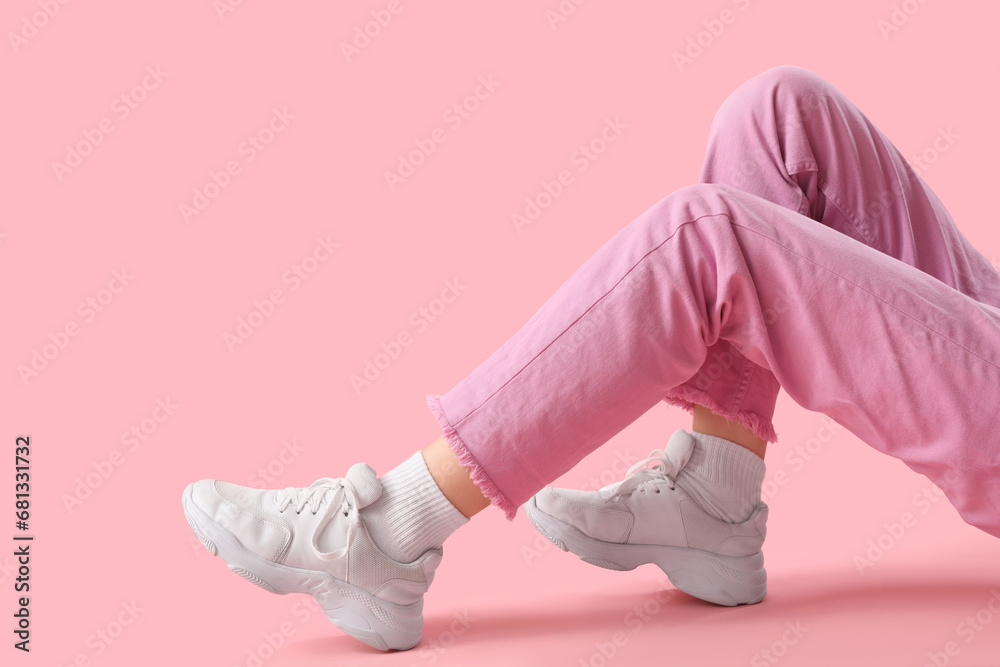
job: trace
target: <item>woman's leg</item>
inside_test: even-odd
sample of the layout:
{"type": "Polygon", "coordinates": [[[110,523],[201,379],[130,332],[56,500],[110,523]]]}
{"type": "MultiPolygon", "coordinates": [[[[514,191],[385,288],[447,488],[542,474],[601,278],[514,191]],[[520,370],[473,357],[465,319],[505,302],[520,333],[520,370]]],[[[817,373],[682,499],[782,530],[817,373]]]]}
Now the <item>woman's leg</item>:
{"type": "MultiPolygon", "coordinates": [[[[700,182],[728,185],[772,201],[921,270],[981,302],[1000,307],[1000,275],[959,231],[947,210],[892,143],[843,93],[817,74],[799,66],[776,66],[746,81],[724,100],[713,120],[700,182]]],[[[771,421],[780,385],[771,372],[747,359],[729,341],[720,340],[708,348],[704,364],[691,379],[669,390],[664,400],[693,413],[692,430],[724,438],[744,446],[763,458],[766,442],[778,440],[771,421]]]]}
{"type": "MultiPolygon", "coordinates": [[[[701,184],[675,190],[641,214],[592,255],[505,344],[444,395],[426,397],[451,451],[437,460],[451,471],[441,478],[434,451],[415,455],[379,479],[366,464],[354,465],[343,478],[322,478],[306,489],[258,490],[209,479],[189,485],[181,497],[187,519],[206,547],[246,579],[274,593],[306,592],[318,598],[331,621],[359,640],[380,648],[410,648],[420,641],[423,597],[443,556],[437,545],[481,506],[483,495],[513,518],[516,508],[703,368],[708,348],[723,340],[759,367],[772,373],[793,400],[808,409],[826,413],[876,449],[898,458],[939,485],[965,521],[1000,538],[1000,455],[995,418],[1000,392],[1000,309],[980,302],[925,273],[774,202],[723,185],[701,184]],[[453,493],[452,484],[465,485],[465,501],[453,493]],[[455,464],[470,469],[476,489],[455,464]]],[[[760,553],[723,560],[730,548],[723,544],[710,567],[733,566],[729,582],[746,582],[749,592],[722,590],[721,603],[754,602],[763,593],[760,553]]],[[[760,508],[743,524],[732,527],[731,544],[760,544],[767,508],[760,508]]],[[[686,589],[715,600],[700,571],[684,571],[686,589]]],[[[699,542],[716,543],[722,532],[717,526],[696,536],[699,542]]]]}
{"type": "Polygon", "coordinates": [[[449,445],[485,495],[512,519],[517,507],[702,369],[708,348],[723,340],[759,367],[771,373],[793,400],[810,410],[826,413],[874,448],[898,458],[939,485],[967,522],[1000,537],[1000,447],[996,438],[995,407],[1000,401],[1000,310],[960,292],[932,276],[781,205],[727,186],[701,184],[674,191],[640,215],[586,261],[511,339],[444,395],[428,395],[428,405],[439,421],[449,445]]]}
{"type": "MultiPolygon", "coordinates": [[[[799,66],[780,66],[766,70],[743,83],[723,101],[712,123],[700,182],[727,185],[779,204],[920,270],[967,295],[992,306],[1000,306],[1000,275],[961,233],[942,203],[885,135],[840,91],[819,75],[799,66]]],[[[693,377],[668,391],[664,400],[694,413],[694,429],[719,435],[754,449],[761,441],[777,441],[772,421],[779,385],[773,373],[747,359],[725,339],[709,347],[704,364],[693,377]],[[723,423],[721,416],[735,423],[723,423]]]]}

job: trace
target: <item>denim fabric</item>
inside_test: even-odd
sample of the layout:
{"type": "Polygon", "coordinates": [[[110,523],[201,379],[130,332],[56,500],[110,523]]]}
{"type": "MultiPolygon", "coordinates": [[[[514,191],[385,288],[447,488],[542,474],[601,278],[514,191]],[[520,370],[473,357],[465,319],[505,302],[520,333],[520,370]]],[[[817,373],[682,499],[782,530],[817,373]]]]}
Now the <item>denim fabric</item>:
{"type": "Polygon", "coordinates": [[[872,447],[896,458],[939,485],[966,522],[1000,538],[1000,273],[962,235],[939,200],[898,151],[845,96],[818,75],[798,66],[773,67],[743,84],[726,99],[713,122],[701,182],[672,191],[627,225],[587,260],[509,340],[444,395],[428,394],[427,401],[450,445],[492,502],[512,519],[518,506],[662,400],[690,410],[696,402],[744,425],[769,442],[778,439],[771,421],[779,388],[806,409],[827,414],[872,447]]]}

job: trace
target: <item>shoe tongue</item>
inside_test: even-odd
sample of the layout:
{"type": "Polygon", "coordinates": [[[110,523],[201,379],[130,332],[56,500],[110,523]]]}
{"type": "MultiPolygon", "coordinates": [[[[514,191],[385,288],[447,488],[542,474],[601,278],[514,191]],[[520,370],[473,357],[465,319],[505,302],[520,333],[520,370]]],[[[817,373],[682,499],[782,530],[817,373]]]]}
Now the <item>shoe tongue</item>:
{"type": "Polygon", "coordinates": [[[359,505],[359,509],[365,507],[378,499],[381,495],[383,489],[374,469],[366,463],[357,463],[350,468],[345,475],[346,479],[352,483],[358,495],[359,505]]]}
{"type": "MultiPolygon", "coordinates": [[[[662,451],[666,460],[666,473],[670,478],[675,478],[688,461],[694,449],[696,441],[691,434],[681,428],[673,433],[662,451]]],[[[640,476],[646,469],[642,469],[625,479],[608,485],[598,490],[601,497],[607,498],[615,495],[628,481],[630,486],[624,487],[630,490],[642,484],[644,480],[640,476]]],[[[648,475],[652,473],[644,473],[648,475]]]]}
{"type": "Polygon", "coordinates": [[[675,477],[682,469],[685,466],[694,450],[696,442],[695,438],[688,432],[683,429],[678,429],[671,436],[663,450],[665,457],[669,462],[672,470],[671,477],[675,477]]]}

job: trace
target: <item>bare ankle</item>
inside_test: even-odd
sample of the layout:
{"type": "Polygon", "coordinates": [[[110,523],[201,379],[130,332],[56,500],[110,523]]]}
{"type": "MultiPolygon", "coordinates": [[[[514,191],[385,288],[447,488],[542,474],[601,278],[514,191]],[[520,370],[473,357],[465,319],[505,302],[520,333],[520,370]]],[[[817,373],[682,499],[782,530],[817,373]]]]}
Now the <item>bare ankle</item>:
{"type": "Polygon", "coordinates": [[[757,454],[760,458],[764,460],[767,442],[755,435],[751,430],[736,422],[729,421],[725,418],[713,412],[707,407],[696,404],[693,413],[692,431],[720,437],[735,443],[757,454]]]}
{"type": "Polygon", "coordinates": [[[469,518],[489,506],[490,502],[482,493],[480,488],[473,482],[467,468],[463,467],[445,439],[441,437],[421,451],[428,469],[444,496],[465,516],[469,518]]]}

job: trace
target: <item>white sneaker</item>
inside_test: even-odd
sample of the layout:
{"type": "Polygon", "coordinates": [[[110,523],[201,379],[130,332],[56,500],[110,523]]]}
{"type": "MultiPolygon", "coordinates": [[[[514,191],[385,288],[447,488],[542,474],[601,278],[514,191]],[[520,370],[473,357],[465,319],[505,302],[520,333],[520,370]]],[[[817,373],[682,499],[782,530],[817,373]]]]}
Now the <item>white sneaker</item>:
{"type": "Polygon", "coordinates": [[[559,548],[572,552],[588,563],[612,570],[631,570],[644,563],[654,563],[664,571],[674,586],[691,595],[716,604],[728,606],[758,603],[766,594],[766,576],[761,548],[766,535],[767,505],[761,502],[746,521],[736,524],[725,522],[706,513],[674,480],[689,458],[696,442],[689,432],[678,430],[673,434],[664,450],[654,450],[649,457],[630,468],[625,480],[591,492],[547,487],[526,502],[526,513],[536,528],[559,548]]]}
{"type": "Polygon", "coordinates": [[[212,554],[220,556],[234,572],[269,592],[280,594],[308,593],[317,599],[331,622],[356,639],[381,650],[412,648],[419,642],[423,624],[423,596],[431,583],[444,550],[431,548],[412,563],[398,563],[387,556],[372,542],[359,511],[379,498],[383,489],[372,467],[359,462],[349,470],[345,478],[321,478],[308,487],[277,490],[261,490],[214,480],[202,480],[187,486],[182,495],[183,512],[194,531],[212,554]]]}

